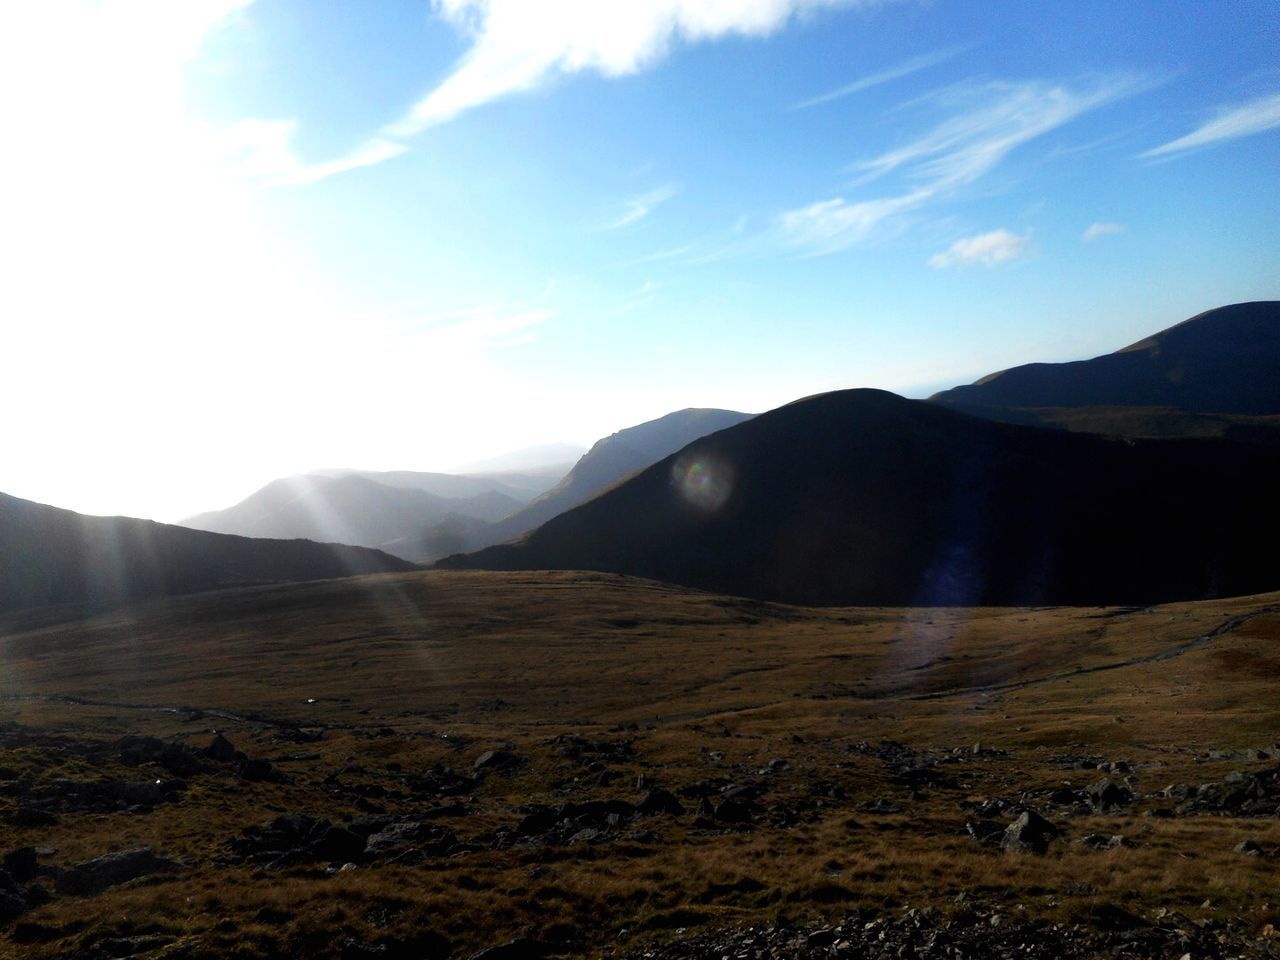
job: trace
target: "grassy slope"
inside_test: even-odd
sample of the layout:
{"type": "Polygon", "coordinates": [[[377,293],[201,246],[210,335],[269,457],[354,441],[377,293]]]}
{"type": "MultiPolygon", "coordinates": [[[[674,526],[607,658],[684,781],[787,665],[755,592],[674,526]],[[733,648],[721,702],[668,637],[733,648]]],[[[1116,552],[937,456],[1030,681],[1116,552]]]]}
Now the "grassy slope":
{"type": "MultiPolygon", "coordinates": [[[[700,594],[644,581],[594,574],[417,573],[251,589],[157,603],[70,624],[0,619],[0,717],[76,739],[107,739],[138,732],[206,743],[215,725],[250,754],[277,758],[293,784],[243,784],[222,773],[195,777],[182,801],[143,815],[67,815],[56,828],[11,828],[5,843],[55,846],[57,864],[143,844],[201,864],[174,878],[113,890],[90,901],[62,897],[23,919],[41,930],[42,943],[0,940],[0,954],[52,957],[109,936],[154,927],[201,956],[335,955],[344,936],[369,940],[431,928],[451,939],[459,956],[522,932],[542,936],[562,924],[575,928],[587,950],[681,926],[842,911],[847,905],[945,904],[962,890],[1049,917],[1082,917],[1100,903],[1244,917],[1258,926],[1276,920],[1271,866],[1231,852],[1245,836],[1280,844],[1276,823],[1200,817],[1161,820],[1126,814],[1073,819],[1069,833],[1124,832],[1142,846],[1096,854],[1062,842],[1044,858],[1000,856],[964,838],[962,801],[1102,776],[1061,769],[1060,752],[1132,760],[1141,790],[1213,779],[1249,764],[1197,762],[1200,750],[1267,745],[1279,736],[1280,594],[1146,609],[803,609],[700,594]],[[517,805],[597,797],[636,799],[636,776],[673,789],[709,776],[764,783],[770,808],[795,812],[794,823],[739,832],[699,831],[688,817],[646,819],[651,837],[587,846],[481,850],[416,867],[377,866],[332,876],[304,867],[278,872],[217,865],[231,835],[279,811],[304,811],[338,820],[357,810],[323,783],[326,776],[395,788],[399,774],[440,761],[464,771],[482,750],[505,743],[532,762],[512,777],[492,776],[474,792],[475,815],[450,823],[463,841],[519,819],[517,805]],[[984,745],[1002,750],[948,768],[956,783],[914,797],[850,744],[891,738],[923,750],[984,745]],[[548,741],[564,731],[615,741],[634,737],[635,757],[615,765],[625,777],[604,789],[548,741]],[[1095,671],[1174,650],[1242,613],[1259,615],[1178,657],[1095,671]],[[327,728],[317,744],[290,744],[268,718],[327,728]],[[256,715],[257,721],[196,717],[146,708],[178,705],[256,715]],[[904,806],[900,814],[860,813],[857,805],[882,797],[904,806]],[[814,798],[815,784],[838,784],[844,799],[814,798]],[[781,773],[757,773],[774,756],[791,761],[781,773]],[[288,920],[262,921],[263,905],[281,909],[288,920]],[[1045,679],[1019,689],[988,688],[1045,679]]],[[[91,765],[68,750],[0,749],[0,767],[39,778],[139,775],[91,765]]],[[[422,803],[391,799],[385,808],[408,815],[422,803]]]]}

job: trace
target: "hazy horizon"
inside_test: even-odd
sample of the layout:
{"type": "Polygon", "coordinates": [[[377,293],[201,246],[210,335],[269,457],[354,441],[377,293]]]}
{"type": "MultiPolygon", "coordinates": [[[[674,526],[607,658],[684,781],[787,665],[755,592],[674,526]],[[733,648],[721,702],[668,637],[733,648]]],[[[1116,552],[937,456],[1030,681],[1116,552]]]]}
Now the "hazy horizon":
{"type": "Polygon", "coordinates": [[[172,520],[232,504],[274,478],[321,468],[437,470],[544,443],[590,443],[619,429],[692,406],[759,412],[823,390],[874,386],[916,398],[1022,362],[1075,360],[1109,352],[1217,305],[1280,297],[1280,92],[1272,4],[1007,4],[979,10],[968,4],[838,0],[637,0],[623,5],[482,0],[315,6],[296,0],[95,3],[63,0],[6,10],[0,39],[11,144],[0,162],[7,280],[0,292],[6,347],[0,401],[8,412],[0,491],[83,512],[172,520]]]}

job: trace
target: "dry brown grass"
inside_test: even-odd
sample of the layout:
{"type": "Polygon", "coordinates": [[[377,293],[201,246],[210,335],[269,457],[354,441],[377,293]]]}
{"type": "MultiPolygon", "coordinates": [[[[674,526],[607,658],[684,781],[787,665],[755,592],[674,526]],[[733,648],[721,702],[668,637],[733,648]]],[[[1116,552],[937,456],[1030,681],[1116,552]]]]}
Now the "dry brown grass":
{"type": "MultiPolygon", "coordinates": [[[[72,623],[0,623],[0,719],[75,739],[107,741],[131,732],[180,738],[201,747],[217,727],[250,755],[271,757],[293,777],[290,784],[244,784],[225,771],[195,776],[182,800],[143,814],[68,814],[53,828],[9,828],[4,845],[53,846],[61,864],[142,845],[195,864],[180,875],[118,888],[91,899],[61,897],[25,917],[0,945],[10,956],[55,957],[110,937],[157,931],[171,939],[154,956],[334,956],[347,938],[372,943],[438,931],[460,956],[518,934],[572,937],[584,954],[676,928],[773,917],[837,914],[853,906],[947,905],[962,891],[1032,915],[1078,920],[1099,904],[1247,917],[1259,926],[1275,918],[1274,861],[1241,857],[1232,848],[1245,837],[1280,848],[1277,822],[1208,817],[1141,817],[1145,802],[1116,817],[1080,816],[1045,857],[1000,855],[971,843],[963,833],[967,802],[1098,779],[1097,772],[1063,769],[1058,753],[1131,760],[1139,791],[1218,778],[1249,763],[1200,761],[1203,750],[1265,746],[1280,738],[1273,651],[1280,627],[1278,595],[1131,610],[809,610],[706,595],[643,581],[593,574],[428,573],[259,589],[183,599],[72,623]],[[349,795],[334,796],[324,777],[357,766],[343,781],[396,787],[389,763],[413,772],[438,761],[465,770],[482,749],[507,744],[530,762],[512,776],[489,776],[474,793],[474,815],[448,822],[465,845],[519,819],[522,804],[636,795],[636,777],[674,789],[710,777],[762,783],[770,811],[788,811],[787,826],[761,821],[747,831],[699,830],[690,816],[649,818],[629,828],[649,835],[590,845],[481,849],[413,867],[379,865],[330,876],[322,868],[258,869],[224,863],[230,837],[278,812],[304,812],[338,821],[358,812],[349,795]],[[914,795],[853,743],[890,739],[931,751],[982,744],[997,751],[945,768],[950,782],[914,795]],[[563,731],[635,743],[618,782],[605,788],[548,742],[563,731]],[[1091,853],[1069,841],[1090,832],[1126,833],[1139,847],[1091,853]],[[1141,664],[1247,612],[1258,617],[1179,656],[1141,664]],[[300,745],[283,740],[278,721],[326,728],[323,740],[300,745]],[[858,805],[882,797],[900,804],[901,814],[860,813],[858,805]],[[790,761],[780,773],[757,773],[775,756],[790,761]],[[175,706],[203,709],[203,717],[163,710],[175,706]]],[[[138,772],[56,748],[31,746],[0,752],[0,766],[36,778],[136,777],[138,772]]],[[[388,812],[410,816],[424,804],[408,798],[377,801],[388,812]]]]}

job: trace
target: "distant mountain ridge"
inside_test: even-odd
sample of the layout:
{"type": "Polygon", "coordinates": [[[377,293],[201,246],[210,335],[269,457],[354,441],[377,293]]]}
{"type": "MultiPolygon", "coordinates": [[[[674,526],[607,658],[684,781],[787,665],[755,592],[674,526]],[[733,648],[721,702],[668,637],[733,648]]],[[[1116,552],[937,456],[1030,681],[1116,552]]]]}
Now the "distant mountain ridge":
{"type": "Polygon", "coordinates": [[[415,569],[412,564],[378,551],[345,545],[297,540],[248,539],[125,517],[95,517],[0,494],[0,611],[67,603],[98,610],[133,601],[251,584],[322,579],[415,569]]]}
{"type": "Polygon", "coordinates": [[[422,529],[451,515],[462,513],[479,518],[498,519],[521,507],[521,501],[493,490],[462,498],[446,498],[418,489],[389,486],[356,474],[333,477],[300,476],[274,481],[233,507],[188,519],[182,525],[213,532],[283,539],[301,538],[371,547],[403,536],[407,530],[422,529]]]}
{"type": "Polygon", "coordinates": [[[596,442],[557,486],[506,518],[490,523],[456,516],[417,537],[410,537],[393,545],[397,554],[419,562],[429,562],[454,553],[472,551],[520,537],[561,513],[593,497],[629,476],[699,438],[745,421],[753,415],[734,411],[710,408],[687,408],[616,432],[596,442]]]}
{"type": "Polygon", "coordinates": [[[936,393],[930,402],[994,419],[1059,426],[1069,429],[1143,436],[1208,435],[1280,441],[1280,399],[1280,301],[1256,301],[1212,309],[1115,352],[1087,360],[1062,363],[1033,363],[994,373],[971,384],[936,393]]]}
{"type": "Polygon", "coordinates": [[[991,422],[879,391],[852,390],[808,397],[697,441],[600,496],[547,522],[522,541],[445,559],[440,567],[491,569],[586,569],[642,576],[746,597],[821,605],[965,605],[1142,603],[1255,592],[1280,586],[1280,511],[1275,510],[1275,490],[1280,489],[1280,451],[1214,440],[1126,441],[991,422]]]}

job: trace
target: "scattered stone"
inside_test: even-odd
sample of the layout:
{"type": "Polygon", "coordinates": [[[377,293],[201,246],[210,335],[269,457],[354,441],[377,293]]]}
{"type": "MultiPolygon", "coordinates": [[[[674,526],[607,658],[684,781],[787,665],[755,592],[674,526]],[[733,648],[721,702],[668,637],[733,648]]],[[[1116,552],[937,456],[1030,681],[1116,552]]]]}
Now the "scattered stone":
{"type": "Polygon", "coordinates": [[[1129,849],[1138,845],[1123,835],[1108,835],[1099,833],[1086,836],[1077,841],[1082,846],[1095,850],[1112,849],[1124,847],[1129,849]]]}
{"type": "Polygon", "coordinates": [[[362,859],[366,848],[366,839],[353,830],[333,826],[329,821],[301,814],[278,816],[259,826],[249,828],[230,842],[233,860],[260,863],[275,869],[296,864],[320,862],[340,863],[362,859]]]}
{"type": "Polygon", "coordinates": [[[972,839],[983,845],[995,845],[1001,842],[1006,829],[1006,825],[988,819],[966,822],[966,831],[972,839]]]}
{"type": "Polygon", "coordinates": [[[1099,812],[1107,812],[1115,810],[1133,801],[1134,797],[1131,791],[1108,778],[1097,782],[1088,787],[1085,792],[1092,808],[1099,812]]]}

